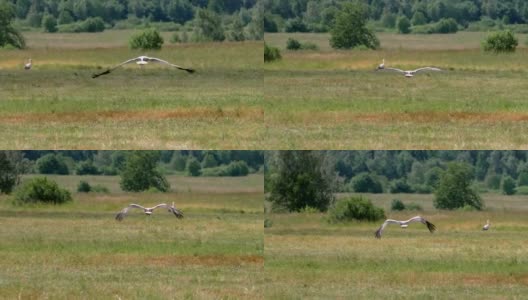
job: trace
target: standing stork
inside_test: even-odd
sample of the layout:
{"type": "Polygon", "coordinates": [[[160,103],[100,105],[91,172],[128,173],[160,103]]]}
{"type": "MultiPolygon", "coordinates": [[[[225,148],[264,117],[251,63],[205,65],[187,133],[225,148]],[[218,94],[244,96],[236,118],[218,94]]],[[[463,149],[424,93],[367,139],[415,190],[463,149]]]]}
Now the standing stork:
{"type": "Polygon", "coordinates": [[[174,202],[173,201],[172,206],[170,206],[164,203],[156,205],[156,206],[149,208],[147,208],[137,204],[131,204],[123,209],[116,215],[115,219],[119,221],[122,221],[127,214],[130,208],[136,208],[143,209],[144,213],[148,216],[152,214],[155,209],[160,207],[167,208],[169,212],[173,213],[176,217],[176,218],[180,219],[184,217],[182,211],[178,209],[174,206],[174,202]]]}
{"type": "Polygon", "coordinates": [[[381,235],[383,231],[388,224],[397,224],[401,226],[399,227],[406,228],[407,228],[410,223],[416,222],[420,222],[426,225],[430,232],[432,233],[436,230],[436,226],[431,223],[424,218],[420,216],[416,216],[406,221],[400,221],[391,219],[387,219],[379,228],[375,233],[375,237],[379,239],[381,238],[381,235]]]}
{"type": "Polygon", "coordinates": [[[94,74],[93,73],[92,78],[96,78],[100,76],[108,74],[114,70],[124,65],[135,62],[138,65],[142,67],[150,62],[155,62],[165,64],[178,69],[186,71],[189,73],[194,73],[195,71],[194,69],[181,67],[181,66],[173,64],[167,61],[158,58],[145,56],[141,56],[134,58],[130,59],[100,73],[94,74]]]}
{"type": "Polygon", "coordinates": [[[381,70],[385,68],[385,59],[383,58],[382,62],[379,66],[378,64],[378,68],[376,69],[381,70]]]}
{"type": "Polygon", "coordinates": [[[490,227],[491,225],[489,221],[489,219],[488,219],[486,224],[484,225],[482,229],[483,231],[487,231],[490,227]]]}
{"type": "Polygon", "coordinates": [[[25,63],[24,68],[26,70],[30,70],[32,67],[32,60],[33,59],[29,58],[27,63],[25,63]]]}

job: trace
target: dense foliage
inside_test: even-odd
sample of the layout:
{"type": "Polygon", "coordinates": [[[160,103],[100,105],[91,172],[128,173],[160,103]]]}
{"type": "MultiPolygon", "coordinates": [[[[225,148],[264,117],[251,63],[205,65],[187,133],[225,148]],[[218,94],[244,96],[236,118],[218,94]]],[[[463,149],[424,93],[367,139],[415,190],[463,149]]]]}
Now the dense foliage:
{"type": "MultiPolygon", "coordinates": [[[[381,29],[394,30],[397,24],[397,20],[404,17],[411,21],[412,27],[430,24],[435,24],[443,19],[452,19],[455,23],[469,30],[487,30],[498,25],[507,26],[511,24],[521,24],[528,23],[528,1],[522,0],[365,0],[364,2],[368,7],[368,16],[372,25],[381,29]]],[[[327,32],[332,28],[336,16],[350,0],[264,0],[266,13],[264,17],[264,27],[267,32],[291,31],[291,22],[295,24],[296,31],[327,32]]]]}
{"type": "Polygon", "coordinates": [[[169,190],[170,186],[165,177],[157,168],[157,163],[159,159],[159,152],[155,151],[134,151],[128,153],[126,159],[124,168],[121,174],[121,181],[120,183],[122,190],[136,192],[143,191],[154,188],[160,191],[165,192],[169,190]]]}
{"type": "Polygon", "coordinates": [[[325,212],[334,200],[334,190],[332,174],[329,174],[325,168],[324,158],[319,151],[280,151],[277,156],[276,175],[265,182],[271,186],[267,188],[270,190],[269,200],[274,204],[274,208],[283,209],[290,211],[299,211],[307,206],[325,212]]]}
{"type": "Polygon", "coordinates": [[[264,62],[269,62],[281,59],[280,49],[279,51],[279,49],[275,47],[269,46],[266,44],[265,43],[264,56],[264,62]]]}
{"type": "Polygon", "coordinates": [[[0,193],[5,193],[7,194],[11,193],[15,186],[20,183],[22,173],[27,172],[29,168],[29,162],[24,156],[22,152],[18,151],[0,151],[0,193]]]}
{"type": "Polygon", "coordinates": [[[129,45],[130,48],[132,49],[151,50],[149,49],[157,50],[161,49],[164,42],[164,40],[157,29],[153,28],[150,28],[135,34],[130,38],[129,45]]]}
{"type": "Polygon", "coordinates": [[[45,177],[38,177],[26,181],[15,190],[15,198],[14,196],[15,203],[22,204],[38,203],[39,202],[54,204],[60,204],[72,201],[71,193],[68,190],[60,188],[56,182],[45,177]]]}
{"type": "Polygon", "coordinates": [[[379,41],[372,31],[366,27],[368,15],[368,7],[358,2],[352,2],[350,3],[344,4],[341,10],[337,15],[331,29],[331,33],[330,44],[333,48],[346,49],[354,48],[359,46],[363,46],[367,48],[374,49],[378,48],[380,44],[379,41]]]}
{"type": "Polygon", "coordinates": [[[101,31],[107,28],[123,29],[128,28],[143,28],[151,26],[157,26],[166,30],[175,31],[191,32],[192,40],[223,40],[227,38],[231,40],[243,40],[247,39],[258,40],[263,38],[264,0],[158,0],[154,1],[140,0],[40,0],[33,1],[25,0],[0,0],[10,2],[12,9],[12,16],[17,18],[17,23],[24,27],[42,27],[49,32],[57,31],[62,32],[90,32],[101,31]]]}
{"type": "Polygon", "coordinates": [[[351,197],[353,198],[342,199],[337,201],[329,210],[328,217],[328,221],[332,223],[352,221],[353,220],[364,221],[377,221],[385,218],[384,209],[374,206],[370,200],[362,197],[351,197]]]}
{"type": "Polygon", "coordinates": [[[518,40],[515,36],[511,31],[503,31],[497,32],[492,33],[483,41],[482,46],[483,50],[487,52],[501,53],[502,52],[514,52],[518,44],[518,40]]]}
{"type": "Polygon", "coordinates": [[[4,0],[0,0],[0,48],[8,46],[21,49],[25,47],[25,39],[18,30],[13,27],[12,22],[15,16],[15,11],[14,6],[4,0]]]}
{"type": "Polygon", "coordinates": [[[454,209],[467,207],[472,207],[479,210],[483,208],[483,203],[481,198],[477,192],[472,188],[471,184],[474,177],[474,172],[469,164],[465,163],[453,162],[448,165],[447,170],[442,175],[438,187],[435,191],[434,206],[440,209],[454,209]]]}

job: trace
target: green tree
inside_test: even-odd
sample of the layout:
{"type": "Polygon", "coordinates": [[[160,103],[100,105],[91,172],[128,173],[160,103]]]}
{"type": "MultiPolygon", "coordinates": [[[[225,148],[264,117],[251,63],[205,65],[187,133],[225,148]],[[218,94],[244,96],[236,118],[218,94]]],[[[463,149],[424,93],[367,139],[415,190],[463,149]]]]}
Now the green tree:
{"type": "Polygon", "coordinates": [[[515,194],[516,188],[515,180],[512,177],[508,176],[504,176],[501,183],[501,187],[503,194],[507,195],[511,195],[515,194]]]}
{"type": "Polygon", "coordinates": [[[231,30],[229,34],[229,40],[232,41],[244,41],[245,39],[244,28],[242,23],[239,18],[236,18],[231,26],[231,30]]]}
{"type": "Polygon", "coordinates": [[[164,40],[157,29],[153,28],[149,28],[139,33],[135,34],[130,38],[129,45],[130,49],[140,49],[145,50],[152,49],[157,50],[161,49],[164,42],[164,40]]]}
{"type": "Polygon", "coordinates": [[[504,53],[508,53],[515,52],[516,48],[518,45],[518,39],[511,31],[507,30],[507,31],[496,32],[489,34],[482,44],[482,47],[485,52],[504,53]]]}
{"type": "Polygon", "coordinates": [[[333,175],[327,170],[323,164],[324,157],[322,153],[317,151],[279,151],[277,158],[277,171],[275,175],[268,177],[269,181],[264,184],[269,185],[270,194],[269,199],[276,207],[284,208],[290,211],[299,211],[308,206],[325,212],[335,199],[333,194],[334,188],[333,175]]]}
{"type": "Polygon", "coordinates": [[[412,19],[411,21],[412,25],[416,26],[419,25],[423,25],[427,23],[427,20],[424,14],[420,11],[416,11],[413,15],[412,19]]]}
{"type": "Polygon", "coordinates": [[[209,152],[204,155],[201,166],[203,167],[201,168],[207,168],[216,167],[218,164],[213,153],[209,152]]]}
{"type": "Polygon", "coordinates": [[[471,186],[473,178],[473,171],[471,166],[465,163],[450,162],[447,169],[441,176],[438,187],[435,191],[434,206],[439,209],[452,209],[461,208],[465,206],[471,206],[479,210],[483,208],[483,203],[481,198],[479,195],[471,186]]]}
{"type": "Polygon", "coordinates": [[[332,26],[330,43],[333,48],[339,48],[350,49],[361,45],[371,49],[375,49],[379,47],[379,41],[372,31],[369,30],[366,26],[368,15],[368,7],[358,2],[345,3],[337,16],[333,28],[332,26]]]}
{"type": "Polygon", "coordinates": [[[67,165],[63,156],[59,154],[49,153],[38,159],[36,163],[36,167],[39,173],[44,174],[53,174],[66,175],[70,173],[67,165]]]}
{"type": "Polygon", "coordinates": [[[528,171],[521,171],[518,176],[517,181],[517,185],[520,186],[528,186],[528,171]]]}
{"type": "Polygon", "coordinates": [[[99,170],[94,164],[92,160],[87,160],[79,163],[76,168],[76,174],[79,175],[98,175],[102,173],[99,170]]]}
{"type": "Polygon", "coordinates": [[[217,14],[212,11],[205,9],[200,9],[197,14],[196,23],[197,35],[195,38],[206,41],[221,41],[225,40],[225,36],[221,17],[217,14]]]}
{"type": "Polygon", "coordinates": [[[6,1],[0,1],[0,47],[4,47],[8,45],[20,49],[25,48],[25,41],[21,33],[16,29],[15,29],[11,23],[15,16],[14,8],[12,4],[6,1]]]}
{"type": "Polygon", "coordinates": [[[410,26],[411,28],[411,24],[408,18],[404,16],[403,16],[398,19],[397,25],[399,33],[406,34],[410,33],[411,31],[410,26]]]}
{"type": "Polygon", "coordinates": [[[186,171],[187,175],[192,176],[200,176],[201,174],[201,166],[198,160],[193,156],[189,156],[189,157],[187,160],[186,167],[186,171]]]}
{"type": "Polygon", "coordinates": [[[57,31],[57,21],[54,16],[48,14],[44,16],[42,20],[42,26],[45,32],[48,32],[53,33],[57,31]]]}
{"type": "Polygon", "coordinates": [[[376,176],[368,173],[361,173],[352,178],[350,182],[350,185],[355,192],[360,193],[383,193],[383,188],[381,183],[376,176]]]}
{"type": "Polygon", "coordinates": [[[157,168],[157,163],[160,158],[160,153],[157,151],[134,151],[127,154],[123,171],[121,173],[120,187],[125,191],[138,192],[147,190],[150,188],[155,188],[163,192],[170,190],[170,185],[166,179],[157,168]]]}
{"type": "Polygon", "coordinates": [[[21,174],[26,173],[29,169],[29,162],[20,151],[0,151],[0,193],[4,193],[8,194],[12,192],[13,188],[20,183],[21,174]]]}
{"type": "Polygon", "coordinates": [[[170,164],[173,169],[177,171],[185,171],[186,167],[186,163],[187,159],[186,156],[182,155],[180,151],[176,151],[173,155],[170,164]]]}

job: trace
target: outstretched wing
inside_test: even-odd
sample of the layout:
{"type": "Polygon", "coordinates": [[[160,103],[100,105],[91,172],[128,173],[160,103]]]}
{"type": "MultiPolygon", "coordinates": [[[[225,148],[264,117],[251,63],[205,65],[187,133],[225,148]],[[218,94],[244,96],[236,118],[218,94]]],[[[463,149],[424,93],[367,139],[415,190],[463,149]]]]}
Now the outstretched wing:
{"type": "Polygon", "coordinates": [[[130,204],[130,205],[126,207],[118,213],[117,214],[115,217],[116,220],[121,221],[122,221],[127,214],[130,208],[135,208],[146,209],[142,206],[137,204],[130,204]]]}
{"type": "Polygon", "coordinates": [[[106,70],[100,73],[94,74],[93,73],[92,78],[96,78],[100,76],[105,75],[110,73],[114,70],[126,64],[139,60],[139,57],[131,59],[130,59],[113,67],[106,70]]]}
{"type": "Polygon", "coordinates": [[[412,71],[412,73],[416,73],[422,71],[442,71],[441,69],[433,67],[422,67],[424,68],[420,68],[412,71]]]}
{"type": "Polygon", "coordinates": [[[173,206],[167,205],[169,204],[161,203],[163,204],[159,204],[152,208],[153,210],[159,207],[167,208],[169,212],[171,212],[179,219],[183,218],[184,217],[182,211],[173,206]]]}
{"type": "Polygon", "coordinates": [[[436,230],[436,226],[428,221],[424,218],[420,216],[416,216],[406,221],[409,222],[420,222],[426,225],[429,231],[432,233],[436,230]]]}
{"type": "Polygon", "coordinates": [[[375,237],[379,239],[381,238],[381,235],[383,231],[388,224],[399,224],[399,222],[395,220],[389,219],[387,219],[379,228],[375,233],[375,237]]]}
{"type": "Polygon", "coordinates": [[[170,66],[174,67],[178,69],[187,71],[189,73],[194,73],[195,71],[194,69],[182,67],[178,65],[173,64],[169,62],[158,58],[150,57],[149,56],[149,61],[155,61],[161,63],[166,64],[170,66]]]}

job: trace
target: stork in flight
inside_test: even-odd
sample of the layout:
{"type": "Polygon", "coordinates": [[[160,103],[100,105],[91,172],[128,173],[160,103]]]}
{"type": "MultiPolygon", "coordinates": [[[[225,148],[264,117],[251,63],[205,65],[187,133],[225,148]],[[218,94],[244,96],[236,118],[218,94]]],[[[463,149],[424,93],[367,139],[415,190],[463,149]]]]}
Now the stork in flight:
{"type": "Polygon", "coordinates": [[[382,67],[384,68],[378,68],[378,70],[386,70],[395,71],[403,74],[404,76],[408,78],[412,77],[419,72],[426,71],[442,71],[441,69],[434,67],[424,67],[413,70],[403,70],[396,68],[386,67],[382,67]]]}
{"type": "Polygon", "coordinates": [[[375,233],[375,237],[379,239],[381,238],[381,235],[383,231],[388,224],[397,224],[401,226],[399,227],[406,228],[407,228],[410,223],[415,222],[420,222],[426,225],[430,232],[432,233],[436,230],[436,226],[431,223],[424,218],[420,216],[416,216],[406,221],[400,221],[391,219],[387,219],[380,227],[375,233]]]}
{"type": "Polygon", "coordinates": [[[29,58],[27,63],[25,63],[24,68],[26,70],[30,70],[32,67],[32,60],[33,59],[29,58]]]}
{"type": "Polygon", "coordinates": [[[482,229],[483,231],[487,231],[490,227],[491,225],[489,221],[489,219],[488,219],[486,224],[484,225],[482,229]]]}
{"type": "Polygon", "coordinates": [[[122,221],[127,214],[130,208],[136,208],[143,209],[144,213],[148,216],[150,216],[156,208],[167,208],[169,212],[171,212],[179,219],[183,218],[183,214],[181,210],[177,209],[174,205],[174,201],[171,206],[168,205],[164,203],[156,205],[156,206],[149,208],[147,208],[137,204],[131,204],[122,210],[116,215],[115,219],[119,221],[122,221]]]}
{"type": "Polygon", "coordinates": [[[150,62],[156,62],[168,65],[175,68],[186,71],[189,73],[194,73],[195,71],[196,70],[190,68],[186,68],[176,65],[164,60],[158,58],[145,56],[138,56],[140,57],[133,58],[128,60],[102,72],[97,74],[93,74],[91,78],[96,78],[100,76],[108,74],[114,70],[124,65],[135,62],[138,65],[142,67],[150,62]]]}

